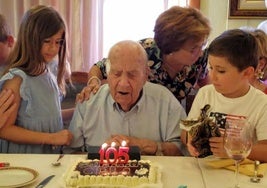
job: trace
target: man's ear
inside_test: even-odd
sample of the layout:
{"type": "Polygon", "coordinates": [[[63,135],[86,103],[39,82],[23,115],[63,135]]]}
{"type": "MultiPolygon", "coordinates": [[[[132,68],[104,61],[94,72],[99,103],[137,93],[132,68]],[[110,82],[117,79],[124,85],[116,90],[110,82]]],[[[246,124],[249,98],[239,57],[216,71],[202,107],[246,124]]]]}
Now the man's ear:
{"type": "Polygon", "coordinates": [[[14,46],[15,40],[13,36],[9,35],[8,34],[7,40],[8,46],[12,48],[14,46]]]}
{"type": "Polygon", "coordinates": [[[148,66],[146,66],[145,75],[148,81],[148,76],[151,70],[148,66]]]}

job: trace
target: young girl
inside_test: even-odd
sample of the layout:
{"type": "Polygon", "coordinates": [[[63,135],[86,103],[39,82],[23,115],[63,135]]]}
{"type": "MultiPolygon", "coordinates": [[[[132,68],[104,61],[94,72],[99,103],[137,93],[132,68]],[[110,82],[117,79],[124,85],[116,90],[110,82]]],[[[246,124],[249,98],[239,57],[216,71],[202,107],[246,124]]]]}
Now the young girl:
{"type": "Polygon", "coordinates": [[[22,20],[19,31],[17,41],[13,50],[10,55],[8,60],[9,68],[7,73],[0,79],[0,89],[10,89],[14,91],[15,97],[15,103],[20,104],[14,113],[0,132],[0,137],[4,140],[0,140],[0,152],[17,153],[58,153],[58,147],[52,147],[55,145],[66,145],[70,143],[72,136],[70,132],[66,130],[62,130],[63,128],[60,103],[60,89],[64,89],[64,82],[63,78],[65,65],[65,53],[66,49],[65,40],[65,25],[60,15],[53,8],[40,5],[32,8],[26,12],[22,20]],[[57,54],[59,60],[57,80],[50,72],[47,65],[57,54]]]}
{"type": "MultiPolygon", "coordinates": [[[[193,103],[187,119],[195,119],[199,117],[201,109],[207,104],[211,105],[207,112],[207,116],[213,116],[218,119],[221,118],[220,123],[223,123],[223,117],[227,115],[245,116],[254,128],[256,141],[248,158],[265,162],[267,162],[267,133],[267,96],[261,91],[251,86],[249,82],[250,78],[254,75],[258,60],[258,46],[254,37],[250,33],[237,29],[226,31],[214,40],[209,47],[209,64],[210,68],[209,73],[212,84],[203,87],[199,91],[193,103]]],[[[214,155],[220,157],[227,157],[226,152],[223,147],[223,137],[211,137],[209,140],[209,144],[214,155]]],[[[189,152],[193,156],[198,156],[199,152],[191,145],[191,139],[189,135],[187,144],[189,152]]],[[[183,131],[182,138],[183,142],[186,142],[185,135],[186,131],[183,131]]],[[[181,128],[185,129],[185,127],[181,125],[181,128]]]]}

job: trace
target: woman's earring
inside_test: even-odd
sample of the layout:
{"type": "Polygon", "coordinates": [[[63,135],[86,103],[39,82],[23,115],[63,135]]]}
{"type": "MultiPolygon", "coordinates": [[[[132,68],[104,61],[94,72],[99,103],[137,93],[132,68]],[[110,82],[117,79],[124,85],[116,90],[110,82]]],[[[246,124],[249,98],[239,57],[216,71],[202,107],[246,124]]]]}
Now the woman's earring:
{"type": "Polygon", "coordinates": [[[256,78],[259,80],[263,79],[264,73],[262,70],[257,70],[255,73],[256,78]]]}

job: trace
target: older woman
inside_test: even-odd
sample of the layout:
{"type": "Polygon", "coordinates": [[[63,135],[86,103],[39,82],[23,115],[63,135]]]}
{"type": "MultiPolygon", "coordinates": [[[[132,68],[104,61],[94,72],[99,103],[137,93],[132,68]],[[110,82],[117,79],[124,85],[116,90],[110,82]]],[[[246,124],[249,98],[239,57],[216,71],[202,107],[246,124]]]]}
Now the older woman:
{"type": "MultiPolygon", "coordinates": [[[[207,76],[206,68],[207,62],[207,55],[202,51],[204,48],[211,30],[208,19],[203,15],[197,9],[185,7],[174,6],[164,12],[157,18],[154,30],[154,39],[150,38],[144,39],[140,41],[147,53],[149,60],[149,69],[150,67],[149,81],[162,85],[168,88],[175,96],[179,100],[183,99],[190,93],[191,89],[201,82],[205,84],[207,76]]],[[[104,58],[93,66],[89,72],[89,77],[88,86],[84,88],[82,92],[77,96],[77,100],[81,101],[88,99],[91,91],[96,92],[99,88],[102,79],[106,79],[107,74],[105,69],[106,63],[106,59],[104,58]]]]}
{"type": "Polygon", "coordinates": [[[261,30],[258,29],[251,31],[251,33],[255,38],[258,44],[259,50],[259,59],[257,67],[255,71],[255,75],[251,78],[250,82],[255,88],[259,89],[265,93],[266,95],[267,93],[267,85],[265,84],[267,79],[267,35],[261,30]]]}

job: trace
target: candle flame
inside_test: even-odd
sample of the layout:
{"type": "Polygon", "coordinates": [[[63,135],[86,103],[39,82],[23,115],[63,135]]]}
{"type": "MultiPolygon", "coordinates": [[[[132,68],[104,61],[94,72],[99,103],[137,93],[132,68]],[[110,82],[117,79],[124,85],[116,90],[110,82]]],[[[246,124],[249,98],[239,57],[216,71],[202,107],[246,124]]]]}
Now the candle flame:
{"type": "Polygon", "coordinates": [[[111,147],[115,147],[116,143],[114,142],[112,142],[111,145],[111,147]]]}
{"type": "Polygon", "coordinates": [[[105,144],[102,144],[102,149],[105,149],[106,148],[108,144],[107,143],[103,143],[105,144]]]}
{"type": "Polygon", "coordinates": [[[127,145],[126,141],[124,139],[121,144],[123,147],[127,145]]]}

